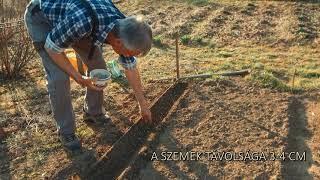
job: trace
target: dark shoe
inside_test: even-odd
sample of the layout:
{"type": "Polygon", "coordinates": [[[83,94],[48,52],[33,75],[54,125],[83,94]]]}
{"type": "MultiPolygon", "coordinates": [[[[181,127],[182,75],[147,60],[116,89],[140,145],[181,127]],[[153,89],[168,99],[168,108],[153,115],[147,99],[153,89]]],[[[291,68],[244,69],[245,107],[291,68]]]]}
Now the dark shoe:
{"type": "Polygon", "coordinates": [[[90,123],[105,122],[103,123],[110,121],[111,117],[110,119],[109,115],[105,114],[91,115],[88,113],[84,111],[83,118],[84,121],[90,123]]]}
{"type": "Polygon", "coordinates": [[[76,135],[72,134],[67,135],[63,135],[59,134],[59,139],[62,144],[67,150],[72,151],[76,151],[81,149],[81,143],[79,139],[78,139],[76,135]]]}

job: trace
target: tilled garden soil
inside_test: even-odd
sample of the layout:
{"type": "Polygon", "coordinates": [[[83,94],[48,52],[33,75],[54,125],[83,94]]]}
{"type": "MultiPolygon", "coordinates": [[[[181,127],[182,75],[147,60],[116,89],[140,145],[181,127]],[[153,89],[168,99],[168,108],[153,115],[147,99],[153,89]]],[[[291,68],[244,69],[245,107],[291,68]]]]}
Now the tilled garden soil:
{"type": "Polygon", "coordinates": [[[320,178],[319,112],[318,95],[314,94],[302,95],[294,95],[261,88],[246,83],[240,79],[208,81],[193,84],[170,115],[166,117],[162,127],[154,135],[148,149],[141,150],[137,157],[120,177],[120,179],[221,179],[225,178],[230,179],[254,178],[261,179],[316,179],[320,178]]]}
{"type": "MultiPolygon", "coordinates": [[[[39,179],[44,178],[54,178],[67,177],[84,172],[104,154],[112,145],[116,141],[139,119],[139,108],[134,96],[125,81],[119,81],[111,84],[106,90],[104,97],[104,106],[112,120],[107,122],[85,123],[82,119],[83,96],[84,90],[79,88],[75,83],[72,83],[73,91],[72,90],[73,104],[76,118],[77,132],[82,141],[83,149],[83,153],[67,153],[62,147],[58,140],[56,129],[54,125],[47,94],[44,93],[36,97],[22,96],[17,96],[15,104],[11,111],[0,107],[0,112],[4,111],[0,116],[0,179],[23,178],[39,179]],[[20,107],[25,107],[22,112],[20,107]]],[[[156,88],[150,85],[146,85],[144,90],[146,94],[146,98],[151,102],[161,95],[170,84],[158,84],[156,88]]],[[[7,93],[8,97],[11,94],[7,93]]],[[[6,104],[6,101],[1,102],[6,104]]]]}
{"type": "MultiPolygon", "coordinates": [[[[158,132],[152,133],[151,141],[147,143],[151,148],[145,147],[137,157],[138,161],[133,161],[121,177],[147,179],[196,179],[256,177],[282,177],[286,179],[320,179],[320,119],[320,95],[315,93],[294,95],[260,88],[246,83],[239,79],[228,81],[211,81],[192,85],[179,104],[165,120],[158,132]],[[161,160],[163,151],[178,152],[197,152],[205,154],[198,160],[173,161],[172,157],[161,160]],[[282,161],[282,152],[296,152],[292,156],[306,157],[306,161],[282,161]],[[244,160],[236,156],[241,152],[245,153],[250,150],[249,157],[244,160]],[[226,154],[221,160],[212,158],[213,152],[226,154]],[[149,162],[154,151],[159,159],[149,162]],[[278,160],[272,160],[272,152],[278,160]],[[267,156],[265,161],[261,154],[267,156]]],[[[271,62],[270,68],[278,67],[291,73],[292,60],[299,59],[299,66],[311,65],[317,68],[320,20],[319,3],[308,1],[199,1],[208,3],[201,5],[189,4],[197,1],[147,1],[118,1],[117,6],[127,15],[143,14],[151,25],[154,37],[161,44],[152,49],[148,56],[139,60],[139,67],[143,80],[152,79],[173,75],[175,66],[173,38],[178,31],[183,45],[181,49],[181,74],[211,71],[225,63],[227,70],[240,67],[249,67],[251,62],[271,62]],[[312,45],[315,51],[295,51],[297,47],[309,50],[312,45]]],[[[50,107],[41,63],[37,59],[27,71],[26,78],[18,81],[0,83],[0,179],[41,179],[70,176],[70,173],[78,174],[106,153],[110,148],[139,118],[139,109],[132,92],[126,82],[111,83],[104,96],[104,106],[111,116],[111,121],[94,124],[87,124],[82,121],[82,113],[84,89],[72,82],[72,96],[77,125],[77,134],[82,140],[84,153],[69,157],[58,141],[50,107]]],[[[150,83],[144,88],[147,99],[152,102],[172,84],[150,83]]],[[[112,51],[107,49],[106,60],[110,60],[112,51]]],[[[317,81],[312,73],[310,82],[317,81]]]]}

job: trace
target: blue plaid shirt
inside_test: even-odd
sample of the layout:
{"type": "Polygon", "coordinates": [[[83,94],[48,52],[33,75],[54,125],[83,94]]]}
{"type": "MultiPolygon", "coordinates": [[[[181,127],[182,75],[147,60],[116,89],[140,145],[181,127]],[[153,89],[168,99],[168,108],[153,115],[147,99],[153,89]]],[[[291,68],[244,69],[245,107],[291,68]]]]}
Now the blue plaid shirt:
{"type": "MultiPolygon", "coordinates": [[[[48,35],[45,43],[45,47],[50,49],[56,52],[62,52],[72,44],[75,43],[84,37],[89,36],[91,33],[93,27],[92,24],[92,20],[91,16],[89,12],[82,3],[81,0],[40,0],[40,6],[41,10],[46,16],[53,27],[48,35]]],[[[115,6],[110,0],[87,0],[90,4],[93,9],[96,13],[99,21],[97,25],[96,35],[97,39],[95,43],[96,46],[101,46],[106,40],[108,34],[113,28],[117,20],[125,18],[125,17],[115,6]]],[[[123,67],[127,69],[133,69],[136,65],[136,57],[128,57],[120,56],[119,60],[123,67]]]]}

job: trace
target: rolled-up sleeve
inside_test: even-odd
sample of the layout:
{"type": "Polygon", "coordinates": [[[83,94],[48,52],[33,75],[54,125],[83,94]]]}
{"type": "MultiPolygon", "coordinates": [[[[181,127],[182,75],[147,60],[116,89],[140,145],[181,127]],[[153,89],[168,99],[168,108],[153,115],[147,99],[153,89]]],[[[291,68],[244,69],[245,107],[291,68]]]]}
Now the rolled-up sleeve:
{"type": "Polygon", "coordinates": [[[121,55],[119,57],[119,61],[122,66],[124,69],[128,69],[128,70],[136,68],[137,61],[136,57],[125,57],[121,55]]]}
{"type": "Polygon", "coordinates": [[[85,36],[85,35],[91,31],[91,26],[90,21],[86,18],[73,17],[67,16],[66,18],[55,26],[47,36],[45,44],[45,47],[55,52],[60,53],[64,51],[67,48],[73,43],[85,36]]]}
{"type": "Polygon", "coordinates": [[[49,34],[46,39],[45,46],[47,48],[55,52],[63,52],[64,50],[64,48],[60,47],[54,43],[51,39],[50,34],[49,34]]]}

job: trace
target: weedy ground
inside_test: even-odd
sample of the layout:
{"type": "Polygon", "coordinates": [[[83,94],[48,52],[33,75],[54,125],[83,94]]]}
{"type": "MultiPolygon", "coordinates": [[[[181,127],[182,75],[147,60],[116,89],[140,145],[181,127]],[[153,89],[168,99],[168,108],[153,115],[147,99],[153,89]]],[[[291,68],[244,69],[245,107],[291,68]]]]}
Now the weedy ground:
{"type": "MultiPolygon", "coordinates": [[[[245,77],[245,81],[257,87],[265,88],[284,93],[290,93],[307,94],[316,92],[320,87],[320,1],[250,1],[180,0],[170,1],[136,0],[134,1],[120,1],[116,5],[128,15],[144,15],[146,19],[153,29],[154,46],[148,55],[139,59],[138,65],[145,88],[146,96],[150,102],[157,98],[171,83],[155,83],[151,81],[158,78],[175,76],[175,50],[174,41],[178,34],[180,50],[181,76],[187,75],[245,69],[252,69],[251,74],[245,77]]],[[[111,122],[96,124],[87,124],[81,121],[84,89],[72,81],[72,96],[77,122],[77,133],[82,139],[86,155],[69,156],[57,141],[56,131],[50,108],[43,70],[39,59],[35,59],[30,64],[20,79],[8,81],[1,80],[0,89],[0,136],[1,140],[0,153],[1,162],[0,179],[8,179],[12,177],[20,179],[51,177],[67,168],[82,168],[99,158],[130,126],[132,122],[138,120],[138,107],[131,90],[125,80],[115,80],[110,83],[105,93],[105,108],[109,111],[112,118],[111,122]]],[[[110,47],[105,47],[105,61],[117,58],[110,47]]],[[[313,128],[307,127],[311,133],[315,134],[319,133],[316,129],[317,123],[313,128]]],[[[319,146],[313,145],[312,152],[319,152],[319,146]]],[[[320,107],[315,101],[314,107],[320,107]]]]}

